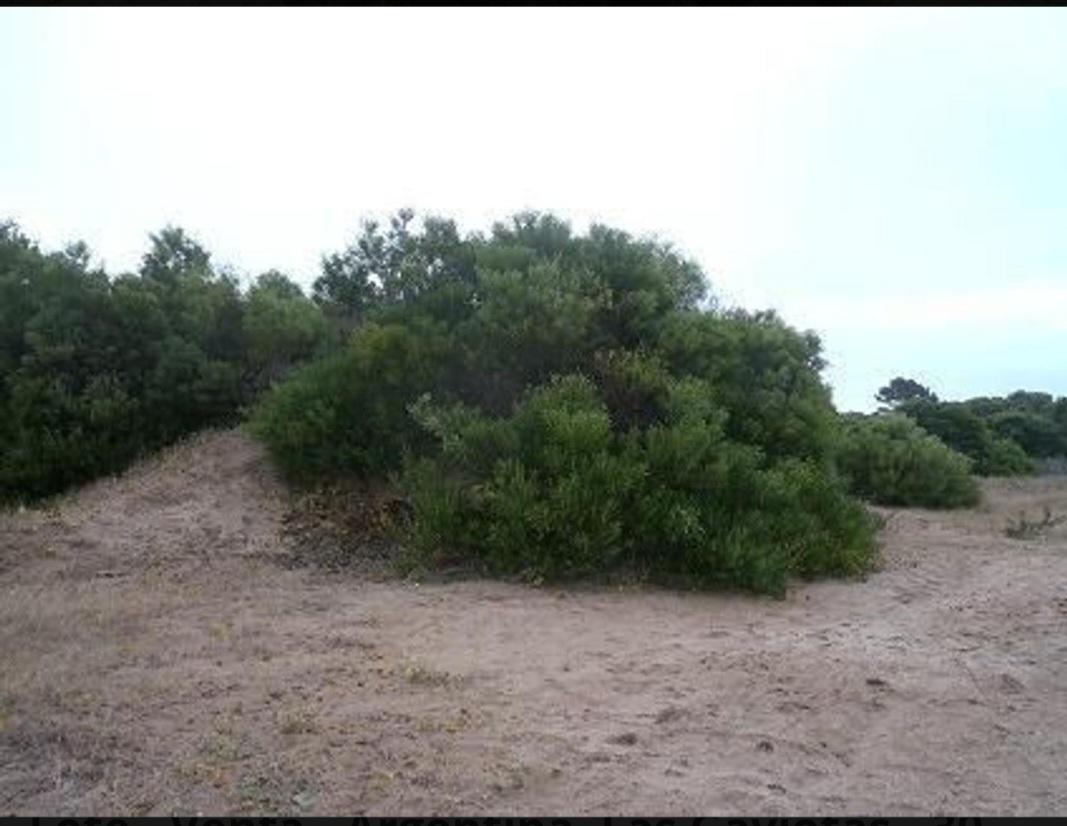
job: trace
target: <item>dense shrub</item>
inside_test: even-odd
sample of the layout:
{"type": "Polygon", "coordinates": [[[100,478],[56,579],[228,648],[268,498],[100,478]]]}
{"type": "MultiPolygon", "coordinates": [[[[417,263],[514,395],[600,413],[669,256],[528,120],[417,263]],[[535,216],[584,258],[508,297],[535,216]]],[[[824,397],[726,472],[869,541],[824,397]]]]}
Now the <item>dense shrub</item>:
{"type": "Polygon", "coordinates": [[[723,312],[710,303],[701,270],[667,245],[596,225],[581,237],[553,216],[523,214],[483,235],[460,236],[451,222],[434,218],[418,229],[404,212],[383,231],[371,223],[347,250],[327,257],[314,293],[337,331],[352,331],[342,352],[300,370],[264,398],[251,423],[287,472],[307,478],[347,474],[381,477],[396,470],[414,511],[410,540],[428,561],[473,560],[494,572],[551,578],[587,575],[626,565],[654,576],[780,593],[789,575],[851,574],[862,570],[873,548],[873,527],[861,505],[848,497],[832,466],[838,419],[819,373],[823,366],[817,337],[792,330],[772,313],[723,312]]]}
{"type": "Polygon", "coordinates": [[[714,403],[708,383],[690,379],[672,382],[662,422],[645,430],[614,431],[607,407],[591,380],[568,375],[533,390],[508,417],[491,418],[463,406],[437,407],[424,398],[412,406],[416,419],[440,441],[440,456],[411,462],[403,481],[415,508],[415,541],[430,558],[446,558],[458,551],[481,560],[492,570],[540,578],[593,573],[626,564],[659,577],[672,574],[701,585],[725,584],[781,593],[789,574],[857,573],[864,568],[870,548],[870,522],[860,506],[848,500],[834,480],[811,463],[796,459],[768,468],[757,449],[728,441],[722,428],[726,414],[714,403]]]}
{"type": "Polygon", "coordinates": [[[1049,416],[1023,410],[1010,408],[991,414],[988,418],[989,423],[996,434],[1001,438],[1015,443],[1029,456],[1035,458],[1049,458],[1059,456],[1067,456],[1067,430],[1063,429],[1049,416]]]}
{"type": "Polygon", "coordinates": [[[980,500],[980,490],[970,471],[969,460],[920,428],[914,421],[902,415],[890,413],[850,420],[845,425],[837,461],[854,494],[884,505],[948,508],[972,506],[980,500]]]}
{"type": "Polygon", "coordinates": [[[407,406],[417,395],[436,388],[438,373],[450,342],[429,322],[410,326],[369,324],[354,332],[347,348],[298,370],[289,380],[275,387],[253,412],[250,422],[250,431],[266,442],[283,470],[296,479],[309,479],[324,475],[376,475],[400,468],[405,452],[430,441],[407,413],[407,406]]]}
{"type": "Polygon", "coordinates": [[[1033,464],[1023,449],[1015,442],[997,434],[989,423],[974,412],[966,403],[952,402],[934,402],[922,400],[903,403],[898,409],[918,423],[924,430],[941,439],[946,445],[970,458],[973,462],[974,473],[984,476],[1003,476],[1024,475],[1032,472],[1033,464]]]}
{"type": "Polygon", "coordinates": [[[262,274],[248,292],[246,305],[242,320],[246,364],[257,389],[269,386],[289,373],[297,365],[325,352],[330,344],[326,318],[315,303],[304,296],[299,286],[281,272],[270,271],[262,274]]]}
{"type": "Polygon", "coordinates": [[[773,458],[797,457],[818,460],[829,455],[837,425],[837,415],[832,405],[829,389],[822,381],[818,372],[825,366],[820,354],[822,345],[813,333],[800,334],[786,326],[773,312],[749,313],[741,311],[719,314],[690,311],[671,313],[665,320],[657,345],[674,372],[706,378],[715,389],[717,397],[730,414],[726,427],[731,438],[760,447],[773,458]]]}
{"type": "Polygon", "coordinates": [[[51,494],[101,474],[117,471],[140,453],[165,444],[199,427],[235,421],[243,404],[297,362],[310,357],[322,343],[326,331],[321,309],[301,295],[297,286],[277,273],[265,274],[246,297],[233,277],[212,267],[210,254],[181,230],[168,227],[153,237],[139,271],[112,278],[91,265],[86,245],[77,243],[58,253],[45,254],[11,222],[0,225],[0,500],[27,500],[51,494]]]}

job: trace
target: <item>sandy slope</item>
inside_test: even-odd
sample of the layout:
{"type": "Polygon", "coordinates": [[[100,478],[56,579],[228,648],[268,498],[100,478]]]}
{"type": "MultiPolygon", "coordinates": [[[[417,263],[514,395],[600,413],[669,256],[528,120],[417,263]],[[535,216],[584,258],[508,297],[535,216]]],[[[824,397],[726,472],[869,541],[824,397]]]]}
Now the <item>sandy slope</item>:
{"type": "Polygon", "coordinates": [[[0,814],[384,813],[971,814],[1059,814],[1067,811],[1067,537],[1062,527],[1042,542],[1016,542],[1000,535],[1007,515],[1045,503],[1067,513],[1067,480],[992,483],[986,508],[965,514],[893,513],[887,528],[884,570],[861,583],[828,582],[796,587],[784,601],[736,596],[525,588],[486,581],[420,586],[284,568],[276,563],[284,495],[258,448],[237,432],[207,433],[116,480],[96,482],[51,510],[0,515],[0,814]]]}

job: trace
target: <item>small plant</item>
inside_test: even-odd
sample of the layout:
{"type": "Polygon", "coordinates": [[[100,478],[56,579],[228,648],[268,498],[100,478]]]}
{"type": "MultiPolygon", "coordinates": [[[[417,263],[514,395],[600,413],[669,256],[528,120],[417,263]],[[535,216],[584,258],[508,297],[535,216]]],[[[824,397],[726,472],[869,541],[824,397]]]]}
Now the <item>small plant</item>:
{"type": "Polygon", "coordinates": [[[413,659],[405,665],[403,672],[408,681],[413,684],[434,687],[448,685],[452,679],[452,675],[447,672],[434,669],[413,659]]]}
{"type": "Polygon", "coordinates": [[[318,728],[315,722],[313,713],[307,710],[300,710],[295,712],[288,712],[282,715],[279,721],[279,732],[284,735],[311,734],[318,732],[318,728]]]}
{"type": "Polygon", "coordinates": [[[1024,512],[1020,512],[1018,520],[1009,519],[1008,523],[1004,530],[1005,535],[1011,538],[1027,540],[1037,538],[1053,528],[1067,521],[1067,515],[1053,516],[1049,507],[1045,506],[1043,510],[1043,518],[1039,521],[1029,521],[1024,512]]]}

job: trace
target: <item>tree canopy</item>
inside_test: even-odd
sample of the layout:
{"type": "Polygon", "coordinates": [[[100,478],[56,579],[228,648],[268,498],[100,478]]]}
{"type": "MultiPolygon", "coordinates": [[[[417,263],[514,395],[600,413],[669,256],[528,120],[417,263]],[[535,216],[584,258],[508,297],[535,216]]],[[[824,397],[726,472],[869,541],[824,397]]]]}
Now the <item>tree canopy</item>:
{"type": "Polygon", "coordinates": [[[884,405],[891,407],[910,401],[924,401],[937,402],[937,397],[929,388],[910,378],[896,377],[879,390],[875,397],[877,401],[884,405]]]}

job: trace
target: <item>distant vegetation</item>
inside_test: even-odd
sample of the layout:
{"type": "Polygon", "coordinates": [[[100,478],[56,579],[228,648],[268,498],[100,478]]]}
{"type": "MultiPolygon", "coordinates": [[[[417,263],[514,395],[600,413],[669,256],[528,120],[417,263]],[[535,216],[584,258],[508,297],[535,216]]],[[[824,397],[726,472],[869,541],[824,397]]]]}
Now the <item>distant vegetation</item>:
{"type": "Polygon", "coordinates": [[[971,461],[924,430],[910,418],[897,412],[867,417],[848,417],[845,423],[838,462],[854,493],[882,505],[948,508],[972,506],[980,500],[980,489],[971,474],[971,461]]]}
{"type": "Polygon", "coordinates": [[[947,508],[974,505],[980,493],[971,473],[983,476],[1014,476],[1032,473],[1039,463],[1050,467],[1067,455],[1067,398],[1054,399],[1050,394],[1019,391],[1005,398],[976,398],[960,402],[942,402],[932,390],[912,379],[897,377],[879,390],[875,397],[884,407],[872,416],[846,415],[838,463],[854,493],[879,504],[947,508]]]}
{"type": "Polygon", "coordinates": [[[873,416],[838,416],[824,380],[820,340],[783,323],[774,313],[718,308],[699,266],[667,245],[600,225],[579,236],[553,215],[522,213],[482,233],[461,235],[452,221],[400,212],[385,227],[367,222],[349,247],[325,257],[310,297],[286,274],[269,270],[244,287],[180,228],[168,227],[155,234],[137,272],[110,275],[93,266],[83,243],[46,254],[12,223],[0,224],[0,501],[28,501],[126,466],[132,459],[196,429],[244,419],[291,478],[314,484],[351,477],[388,483],[407,502],[406,542],[426,565],[461,559],[493,572],[541,580],[625,569],[656,579],[781,593],[789,576],[851,575],[864,570],[873,552],[875,524],[856,496],[880,504],[962,508],[979,500],[972,474],[1029,473],[1034,460],[1067,455],[1067,400],[1036,393],[946,403],[914,380],[897,378],[878,393],[887,410],[873,416]]]}
{"type": "Polygon", "coordinates": [[[980,397],[958,402],[942,402],[926,388],[910,380],[898,378],[879,392],[878,399],[912,419],[927,431],[972,460],[975,473],[985,476],[1025,475],[1034,471],[1035,462],[1067,456],[1067,397],[1055,398],[1047,393],[1018,391],[1006,397],[980,397]]]}

